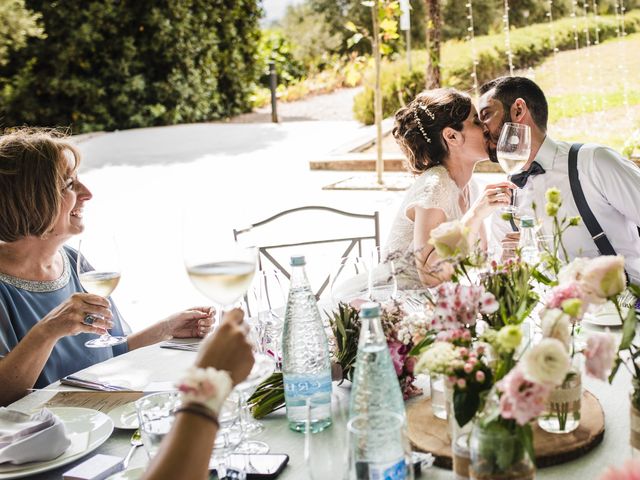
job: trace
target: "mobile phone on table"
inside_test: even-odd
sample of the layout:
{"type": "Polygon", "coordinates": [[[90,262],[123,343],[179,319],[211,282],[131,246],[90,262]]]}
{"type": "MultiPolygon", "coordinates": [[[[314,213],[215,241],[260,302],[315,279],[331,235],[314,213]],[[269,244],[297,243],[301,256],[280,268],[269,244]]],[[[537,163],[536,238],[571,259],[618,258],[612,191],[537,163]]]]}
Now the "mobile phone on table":
{"type": "MultiPolygon", "coordinates": [[[[289,460],[288,454],[277,454],[230,454],[227,464],[227,477],[231,479],[238,478],[238,471],[244,469],[247,475],[247,480],[268,480],[277,478],[285,467],[289,460]]],[[[215,468],[212,468],[212,472],[215,473],[215,468]]],[[[217,474],[216,476],[211,478],[217,478],[217,474]]]]}

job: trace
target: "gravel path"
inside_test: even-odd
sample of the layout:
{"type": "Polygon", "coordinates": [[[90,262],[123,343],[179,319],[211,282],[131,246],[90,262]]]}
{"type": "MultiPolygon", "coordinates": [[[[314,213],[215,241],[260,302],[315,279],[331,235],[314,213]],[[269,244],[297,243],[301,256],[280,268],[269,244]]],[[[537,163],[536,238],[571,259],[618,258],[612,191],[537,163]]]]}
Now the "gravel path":
{"type": "MultiPolygon", "coordinates": [[[[277,108],[280,122],[301,121],[345,121],[354,120],[353,111],[353,98],[361,91],[362,87],[340,89],[331,93],[314,95],[298,101],[290,102],[278,102],[277,108]]],[[[230,123],[271,123],[271,108],[269,104],[268,106],[257,109],[253,112],[240,115],[230,119],[230,123]]]]}

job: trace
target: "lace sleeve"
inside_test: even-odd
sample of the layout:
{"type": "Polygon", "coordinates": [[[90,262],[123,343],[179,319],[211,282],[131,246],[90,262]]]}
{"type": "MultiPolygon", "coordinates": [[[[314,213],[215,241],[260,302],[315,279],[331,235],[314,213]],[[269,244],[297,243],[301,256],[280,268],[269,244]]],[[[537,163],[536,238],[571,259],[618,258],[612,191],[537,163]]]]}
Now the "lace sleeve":
{"type": "Polygon", "coordinates": [[[419,179],[413,194],[405,206],[405,214],[417,206],[426,209],[439,209],[443,211],[448,219],[457,218],[458,216],[456,207],[459,190],[444,167],[434,167],[422,175],[419,179]]]}

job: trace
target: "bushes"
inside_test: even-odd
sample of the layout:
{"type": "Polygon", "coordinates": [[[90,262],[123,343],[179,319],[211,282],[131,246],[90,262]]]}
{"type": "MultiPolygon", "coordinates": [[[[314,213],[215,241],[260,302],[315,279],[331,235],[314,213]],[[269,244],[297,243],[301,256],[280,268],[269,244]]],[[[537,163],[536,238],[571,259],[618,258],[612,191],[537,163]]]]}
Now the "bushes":
{"type": "Polygon", "coordinates": [[[0,69],[0,100],[3,105],[3,116],[0,121],[5,126],[26,124],[52,126],[71,125],[74,131],[107,130],[210,120],[248,110],[249,94],[257,75],[254,59],[259,36],[258,23],[260,12],[257,0],[221,0],[214,2],[206,0],[67,0],[63,2],[32,0],[26,3],[30,9],[40,14],[47,38],[30,40],[26,47],[12,55],[8,64],[0,69]]]}
{"type": "MultiPolygon", "coordinates": [[[[382,66],[383,76],[382,83],[384,116],[392,115],[398,108],[424,89],[426,64],[425,51],[414,51],[413,71],[408,74],[406,61],[386,62],[382,66]]],[[[510,31],[514,67],[520,69],[535,66],[552,54],[549,25],[544,23],[510,31]]],[[[453,40],[445,43],[442,50],[442,67],[443,85],[464,89],[472,89],[472,65],[471,52],[467,42],[453,40]]],[[[508,73],[508,58],[505,50],[503,34],[476,37],[477,65],[478,81],[482,83],[498,76],[508,73]]],[[[372,108],[373,100],[372,75],[368,75],[367,87],[354,99],[354,112],[357,119],[366,124],[374,123],[372,108]]],[[[567,18],[554,22],[556,46],[560,51],[575,48],[573,33],[573,21],[567,18]]],[[[602,16],[599,24],[601,41],[616,36],[616,22],[614,16],[602,16]]],[[[640,11],[631,11],[625,17],[625,28],[628,33],[640,31],[640,11]]],[[[578,24],[580,45],[585,45],[583,26],[579,19],[578,24]]],[[[592,40],[595,30],[595,25],[593,21],[589,26],[592,40]]]]}

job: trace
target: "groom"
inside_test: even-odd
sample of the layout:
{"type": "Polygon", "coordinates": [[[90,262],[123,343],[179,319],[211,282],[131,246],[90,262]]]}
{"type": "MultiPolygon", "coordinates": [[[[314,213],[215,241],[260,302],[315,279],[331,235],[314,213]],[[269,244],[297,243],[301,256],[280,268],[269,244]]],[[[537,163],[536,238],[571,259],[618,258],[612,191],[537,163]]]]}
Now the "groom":
{"type": "MultiPolygon", "coordinates": [[[[568,229],[563,238],[570,260],[578,256],[593,257],[603,254],[620,254],[625,257],[627,273],[633,283],[640,283],[640,238],[638,230],[640,223],[640,168],[610,148],[594,144],[585,144],[573,154],[575,167],[569,168],[571,143],[555,141],[547,133],[548,107],[545,95],[537,84],[524,77],[501,77],[482,85],[478,111],[480,120],[484,123],[490,159],[497,162],[496,148],[501,129],[505,122],[525,124],[531,128],[531,154],[522,174],[512,176],[512,181],[521,187],[516,197],[518,209],[530,210],[533,203],[537,205],[538,216],[543,219],[543,233],[551,234],[550,218],[544,214],[545,192],[552,187],[557,187],[562,192],[562,205],[558,214],[559,218],[581,216],[584,222],[568,229]]],[[[517,226],[494,215],[491,234],[494,242],[518,239],[517,226]]]]}

